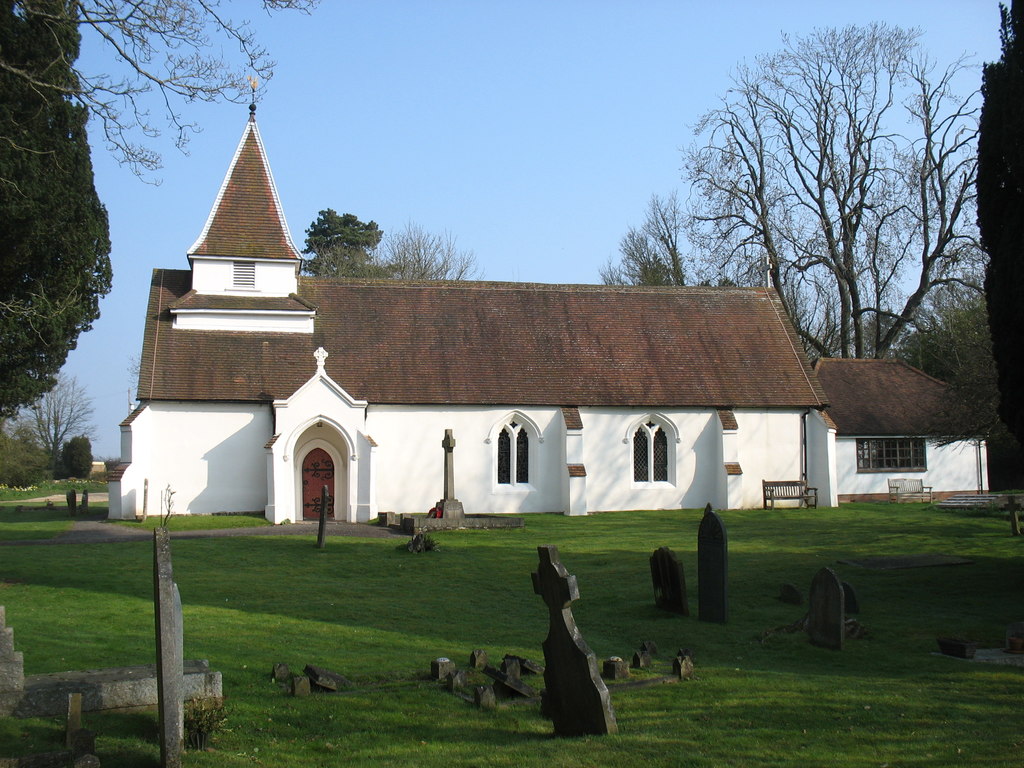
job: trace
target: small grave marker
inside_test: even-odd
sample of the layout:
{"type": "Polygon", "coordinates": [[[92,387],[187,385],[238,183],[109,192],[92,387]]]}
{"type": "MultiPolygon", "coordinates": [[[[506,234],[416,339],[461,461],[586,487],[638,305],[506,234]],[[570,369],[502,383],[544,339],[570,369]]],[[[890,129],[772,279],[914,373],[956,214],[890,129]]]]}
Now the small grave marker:
{"type": "Polygon", "coordinates": [[[627,679],[630,675],[627,663],[620,657],[615,656],[605,660],[603,664],[603,677],[612,680],[627,679]]]}
{"type": "Polygon", "coordinates": [[[807,630],[811,644],[842,651],[845,635],[845,616],[843,588],[836,574],[832,569],[826,567],[819,570],[813,579],[810,587],[809,608],[807,623],[807,630]]]}
{"type": "Polygon", "coordinates": [[[486,651],[481,649],[477,649],[472,651],[470,655],[469,666],[474,669],[482,669],[486,667],[488,662],[488,655],[486,651]]]}
{"type": "Polygon", "coordinates": [[[539,566],[532,576],[535,593],[541,596],[549,610],[549,632],[543,644],[545,659],[544,677],[546,686],[543,710],[552,719],[556,735],[565,736],[596,735],[617,732],[617,725],[608,690],[599,674],[595,655],[585,643],[572,614],[571,603],[580,597],[576,577],[569,574],[560,560],[557,546],[538,546],[539,566]]]}
{"type": "Polygon", "coordinates": [[[685,578],[682,565],[673,551],[666,545],[656,550],[650,557],[650,566],[656,606],[660,609],[688,616],[689,614],[685,578]]]}
{"type": "Polygon", "coordinates": [[[718,514],[713,511],[710,503],[706,505],[698,531],[698,592],[699,620],[726,624],[728,616],[728,546],[727,533],[723,522],[718,514]]]}

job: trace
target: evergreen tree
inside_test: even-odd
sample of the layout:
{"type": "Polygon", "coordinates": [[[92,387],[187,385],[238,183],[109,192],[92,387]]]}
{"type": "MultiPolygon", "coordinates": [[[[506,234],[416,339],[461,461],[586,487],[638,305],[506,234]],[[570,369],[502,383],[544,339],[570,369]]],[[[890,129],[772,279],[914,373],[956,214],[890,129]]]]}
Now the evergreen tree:
{"type": "Polygon", "coordinates": [[[303,253],[312,256],[303,262],[303,272],[310,275],[328,277],[384,277],[388,272],[378,264],[375,258],[375,252],[384,234],[374,221],[362,222],[355,215],[348,213],[340,215],[332,209],[320,211],[317,219],[307,228],[305,246],[303,253]]]}
{"type": "Polygon", "coordinates": [[[1018,441],[1024,442],[1024,351],[1017,334],[1024,325],[1024,151],[1024,5],[1014,2],[1009,9],[1001,5],[1002,57],[984,67],[983,92],[984,100],[980,122],[977,187],[978,221],[983,245],[990,258],[985,284],[994,359],[997,367],[1001,417],[1018,441]]]}
{"type": "Polygon", "coordinates": [[[46,6],[50,13],[24,14],[18,0],[0,0],[0,44],[5,64],[17,70],[17,75],[0,66],[0,313],[0,415],[8,415],[50,389],[70,350],[74,348],[78,337],[99,315],[98,300],[111,289],[107,214],[95,191],[86,131],[87,109],[69,99],[77,86],[71,67],[78,54],[80,35],[73,19],[73,0],[40,0],[35,7],[46,6]]]}
{"type": "Polygon", "coordinates": [[[91,475],[92,459],[91,441],[85,436],[77,436],[64,443],[61,452],[61,474],[66,477],[81,479],[86,479],[91,475]]]}

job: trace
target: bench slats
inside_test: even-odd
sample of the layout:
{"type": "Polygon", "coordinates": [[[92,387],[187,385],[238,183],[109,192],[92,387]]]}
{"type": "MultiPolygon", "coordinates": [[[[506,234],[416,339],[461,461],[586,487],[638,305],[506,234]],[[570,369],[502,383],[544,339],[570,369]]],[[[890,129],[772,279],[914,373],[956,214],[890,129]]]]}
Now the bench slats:
{"type": "Polygon", "coordinates": [[[762,480],[763,494],[763,508],[770,508],[774,509],[775,501],[780,500],[796,500],[809,507],[817,508],[817,488],[807,486],[806,482],[798,480],[792,481],[772,481],[762,480]]]}

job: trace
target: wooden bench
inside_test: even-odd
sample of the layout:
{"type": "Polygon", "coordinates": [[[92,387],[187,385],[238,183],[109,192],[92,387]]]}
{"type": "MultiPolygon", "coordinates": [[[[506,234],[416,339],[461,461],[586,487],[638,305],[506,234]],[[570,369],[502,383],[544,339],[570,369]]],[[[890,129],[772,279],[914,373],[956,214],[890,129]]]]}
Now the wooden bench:
{"type": "Polygon", "coordinates": [[[923,486],[923,481],[918,478],[889,478],[888,483],[889,503],[902,503],[908,501],[932,502],[932,487],[923,486]]]}
{"type": "Polygon", "coordinates": [[[806,482],[801,480],[789,481],[772,481],[762,480],[763,504],[765,509],[774,508],[775,502],[783,500],[795,500],[808,507],[817,507],[817,488],[807,486],[806,482]]]}

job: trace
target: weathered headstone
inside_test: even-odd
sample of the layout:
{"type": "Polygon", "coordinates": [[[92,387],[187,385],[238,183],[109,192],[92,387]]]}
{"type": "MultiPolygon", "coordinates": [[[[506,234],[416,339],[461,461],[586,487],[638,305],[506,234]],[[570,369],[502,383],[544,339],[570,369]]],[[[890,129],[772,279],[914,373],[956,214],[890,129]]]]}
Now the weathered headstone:
{"type": "Polygon", "coordinates": [[[68,705],[66,720],[65,745],[69,748],[71,747],[74,734],[78,731],[82,729],[82,693],[70,693],[68,696],[68,705]]]}
{"type": "Polygon", "coordinates": [[[811,644],[840,651],[843,647],[845,632],[845,614],[843,589],[839,579],[832,569],[825,567],[818,571],[811,583],[807,624],[807,630],[811,644]]]}
{"type": "Polygon", "coordinates": [[[783,602],[788,604],[799,605],[803,604],[804,599],[802,594],[798,588],[794,585],[789,583],[782,583],[778,599],[783,602]]]}
{"type": "Polygon", "coordinates": [[[549,610],[549,631],[544,643],[546,692],[543,709],[553,721],[556,735],[564,736],[597,735],[617,732],[617,724],[607,687],[600,676],[595,655],[586,644],[572,614],[571,603],[580,597],[576,577],[569,574],[560,560],[557,546],[538,546],[539,568],[532,576],[535,593],[542,597],[549,610]]]}
{"type": "Polygon", "coordinates": [[[504,657],[505,660],[514,660],[519,665],[520,675],[538,674],[542,675],[544,672],[544,666],[534,661],[521,656],[510,654],[506,654],[504,657]]]}
{"type": "Polygon", "coordinates": [[[292,678],[291,691],[292,695],[298,697],[308,697],[311,693],[311,686],[310,679],[305,676],[301,676],[297,675],[292,678]]]}
{"type": "Polygon", "coordinates": [[[304,674],[310,681],[314,689],[321,691],[325,691],[334,692],[342,688],[347,688],[352,686],[352,682],[342,675],[327,669],[312,665],[306,665],[303,670],[304,674]]]}
{"type": "Polygon", "coordinates": [[[173,578],[169,531],[165,526],[154,529],[154,594],[156,633],[158,702],[161,763],[162,768],[180,768],[184,734],[183,717],[184,684],[183,673],[183,632],[180,596],[173,578]]]}
{"type": "Polygon", "coordinates": [[[443,518],[448,519],[455,524],[464,519],[464,510],[462,502],[456,498],[455,492],[453,451],[456,444],[452,429],[446,429],[442,445],[444,452],[443,498],[436,505],[441,512],[443,518]]]}
{"type": "Polygon", "coordinates": [[[432,679],[437,680],[444,680],[448,675],[456,670],[456,664],[447,658],[441,657],[431,661],[431,670],[430,674],[432,679]]]}
{"type": "Polygon", "coordinates": [[[488,655],[486,651],[481,649],[477,649],[472,651],[470,655],[469,666],[474,669],[482,669],[487,666],[488,660],[488,655]]]}
{"type": "Polygon", "coordinates": [[[468,679],[465,671],[456,669],[448,673],[448,674],[445,678],[446,689],[453,692],[459,689],[464,688],[467,684],[468,679]]]}
{"type": "Polygon", "coordinates": [[[89,505],[89,494],[87,490],[82,491],[81,501],[79,507],[79,508],[82,513],[87,513],[89,505]]]}
{"type": "Polygon", "coordinates": [[[689,655],[678,655],[673,661],[673,674],[677,676],[679,680],[689,680],[693,678],[694,674],[694,669],[692,659],[689,655]]]}
{"type": "Polygon", "coordinates": [[[844,608],[845,614],[855,614],[860,612],[859,603],[856,593],[852,585],[843,580],[841,583],[844,595],[844,608]]]}
{"type": "Polygon", "coordinates": [[[496,695],[505,698],[520,696],[528,698],[535,696],[536,692],[531,686],[522,681],[518,674],[508,674],[503,670],[490,666],[484,668],[483,673],[494,680],[493,688],[496,695]]]}
{"type": "Polygon", "coordinates": [[[70,516],[75,516],[77,509],[77,495],[75,490],[69,490],[66,494],[66,503],[70,516]]]}
{"type": "Polygon", "coordinates": [[[1019,513],[1021,508],[1017,502],[1015,496],[1011,495],[1007,498],[1005,507],[1008,511],[1008,514],[1011,527],[1011,535],[1016,536],[1021,535],[1019,517],[1019,513]]]}
{"type": "Polygon", "coordinates": [[[291,672],[288,664],[284,663],[274,663],[272,670],[272,679],[278,683],[287,683],[291,678],[291,672]]]}
{"type": "Polygon", "coordinates": [[[497,705],[496,696],[493,686],[488,685],[477,686],[474,691],[474,698],[475,704],[478,708],[486,710],[491,710],[495,709],[497,705]]]}
{"type": "Polygon", "coordinates": [[[645,669],[651,666],[651,658],[650,654],[641,650],[637,650],[632,657],[631,667],[635,669],[645,669]]]}
{"type": "Polygon", "coordinates": [[[603,678],[613,680],[625,679],[630,676],[628,664],[620,657],[614,656],[607,659],[603,662],[603,678]]]}
{"type": "Polygon", "coordinates": [[[654,592],[655,602],[658,608],[686,616],[689,615],[685,578],[682,565],[673,551],[666,545],[656,550],[650,557],[650,566],[654,592]]]}
{"type": "Polygon", "coordinates": [[[651,640],[641,641],[639,649],[641,653],[646,653],[650,656],[656,656],[658,653],[658,648],[656,642],[651,640]]]}
{"type": "Polygon", "coordinates": [[[24,670],[23,653],[14,650],[13,629],[5,625],[5,607],[0,604],[0,717],[9,716],[13,712],[21,698],[24,688],[24,670]]]}
{"type": "Polygon", "coordinates": [[[727,533],[723,522],[718,514],[713,511],[710,503],[706,505],[698,531],[698,604],[700,620],[721,623],[726,623],[728,619],[728,546],[727,533]]]}

